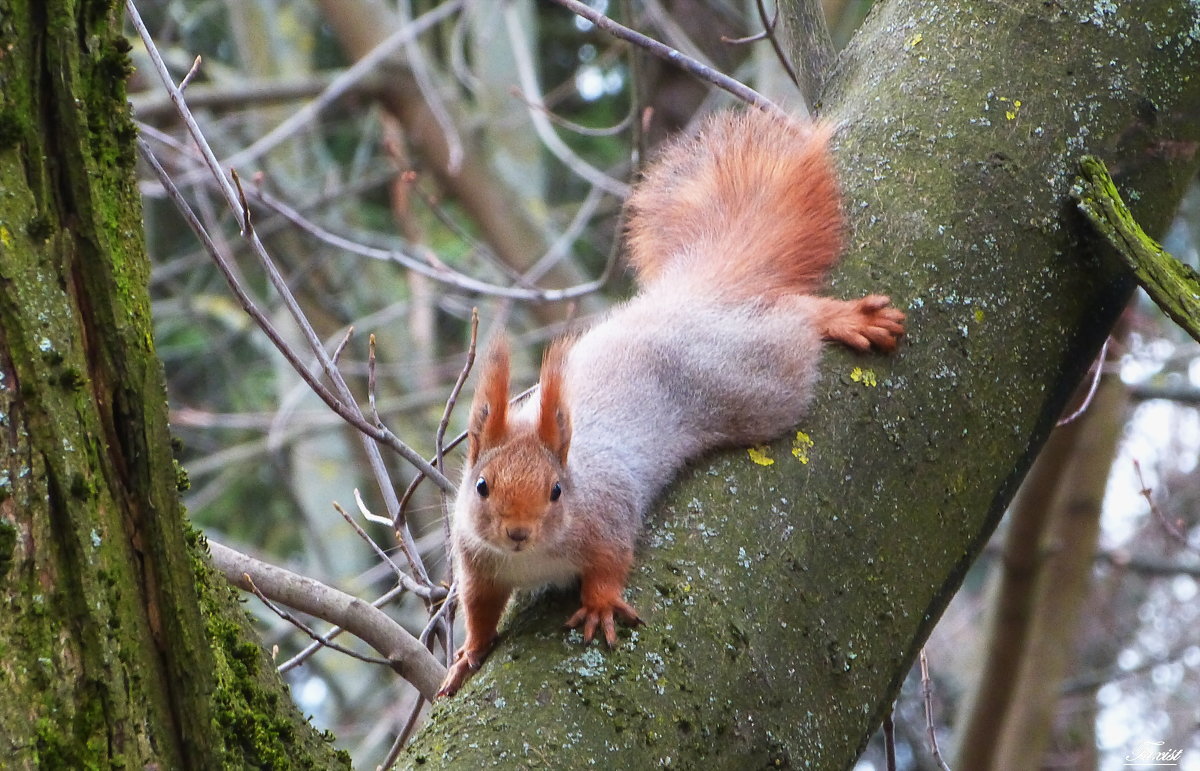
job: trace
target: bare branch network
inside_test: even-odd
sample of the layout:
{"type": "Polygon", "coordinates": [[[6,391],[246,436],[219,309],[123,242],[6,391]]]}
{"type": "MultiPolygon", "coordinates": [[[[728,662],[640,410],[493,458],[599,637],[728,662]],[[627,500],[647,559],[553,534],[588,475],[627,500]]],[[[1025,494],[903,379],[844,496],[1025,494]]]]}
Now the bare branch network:
{"type": "MultiPolygon", "coordinates": [[[[469,3],[450,0],[413,19],[404,2],[398,29],[338,75],[298,81],[279,89],[252,83],[242,92],[203,87],[190,100],[186,89],[204,71],[201,56],[195,56],[186,74],[177,83],[133,1],[126,0],[126,10],[166,96],[137,99],[142,120],[174,111],[185,128],[190,144],[142,122],[138,148],[158,184],[143,183],[145,193],[164,196],[174,204],[243,310],[311,392],[335,415],[357,431],[386,515],[375,515],[355,489],[358,512],[367,522],[386,523],[394,534],[402,565],[336,502],[333,507],[394,577],[395,585],[369,604],[311,578],[275,567],[211,539],[207,541],[215,564],[232,584],[255,594],[275,614],[313,641],[279,667],[282,672],[294,669],[323,648],[392,668],[419,693],[384,764],[390,765],[445,672],[444,662],[453,649],[454,581],[436,582],[409,523],[408,508],[423,479],[437,486],[445,536],[454,486],[445,473],[446,456],[465,436],[446,439],[453,411],[474,361],[479,316],[472,310],[469,348],[441,413],[429,459],[388,427],[377,397],[376,333],[370,333],[365,410],[342,371],[341,357],[355,330],[349,326],[333,344],[323,341],[284,273],[260,236],[258,218],[266,214],[322,245],[348,255],[392,265],[453,292],[475,297],[540,304],[574,301],[598,291],[611,279],[617,249],[613,248],[599,276],[561,289],[537,285],[567,257],[574,243],[602,211],[606,198],[619,204],[628,194],[630,185],[575,153],[559,135],[554,124],[584,135],[623,131],[635,125],[636,104],[615,128],[596,131],[556,117],[539,85],[529,41],[513,5],[504,10],[503,20],[520,87],[514,94],[525,106],[542,146],[590,189],[572,220],[525,271],[507,270],[508,284],[482,279],[450,266],[417,238],[397,246],[379,247],[333,231],[269,192],[261,174],[249,182],[241,172],[304,133],[327,110],[349,94],[378,90],[399,57],[410,71],[447,150],[445,174],[457,176],[472,159],[431,72],[419,38],[453,20],[457,39],[468,21],[469,3]],[[308,102],[247,146],[220,160],[189,102],[208,108],[307,97],[308,102]],[[234,259],[238,249],[249,249],[274,295],[303,341],[299,346],[281,327],[281,316],[255,296],[254,281],[234,259]],[[379,609],[406,595],[419,599],[426,609],[427,623],[416,636],[379,609]],[[240,248],[221,235],[220,214],[208,204],[207,191],[214,191],[238,226],[240,248]],[[400,457],[414,468],[412,480],[400,498],[385,452],[400,457]],[[381,654],[369,657],[333,641],[346,630],[381,654]],[[321,633],[285,608],[290,608],[333,625],[321,633]]],[[[585,5],[568,1],[559,3],[609,33],[761,109],[779,111],[767,98],[694,58],[617,23],[585,5]]],[[[395,151],[396,168],[384,175],[420,198],[437,219],[455,228],[454,217],[414,184],[419,176],[404,166],[404,151],[395,151]]],[[[500,262],[490,245],[459,229],[476,253],[500,262]]],[[[461,55],[451,56],[463,82],[477,81],[461,55]]],[[[781,51],[762,7],[765,38],[781,51]]],[[[188,411],[183,419],[203,422],[214,418],[188,411]]],[[[628,163],[615,172],[629,174],[628,163]]]]}

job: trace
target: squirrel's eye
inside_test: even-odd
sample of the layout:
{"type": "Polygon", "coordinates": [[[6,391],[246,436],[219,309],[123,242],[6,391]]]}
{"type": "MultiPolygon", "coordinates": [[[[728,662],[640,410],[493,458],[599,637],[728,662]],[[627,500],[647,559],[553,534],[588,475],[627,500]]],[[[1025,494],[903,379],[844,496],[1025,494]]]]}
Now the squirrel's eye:
{"type": "Polygon", "coordinates": [[[479,477],[475,485],[475,488],[480,497],[487,498],[490,492],[490,489],[486,481],[483,477],[479,477]]]}
{"type": "Polygon", "coordinates": [[[560,484],[557,482],[555,482],[552,487],[550,493],[550,499],[552,502],[558,500],[561,496],[562,490],[560,484]]]}

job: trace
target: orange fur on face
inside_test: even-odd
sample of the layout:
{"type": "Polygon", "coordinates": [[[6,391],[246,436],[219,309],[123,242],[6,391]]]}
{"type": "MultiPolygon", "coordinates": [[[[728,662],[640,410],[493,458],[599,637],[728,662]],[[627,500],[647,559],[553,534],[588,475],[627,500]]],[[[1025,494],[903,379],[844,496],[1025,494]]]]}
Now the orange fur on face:
{"type": "Polygon", "coordinates": [[[468,463],[475,467],[472,492],[477,534],[496,548],[506,551],[519,551],[535,547],[542,541],[545,530],[560,520],[554,515],[559,507],[553,488],[559,484],[559,496],[566,481],[563,477],[571,436],[571,425],[563,394],[566,345],[559,343],[550,348],[543,363],[536,413],[531,422],[528,412],[510,410],[508,406],[509,358],[506,343],[499,341],[491,347],[483,367],[470,418],[468,463]],[[481,493],[480,479],[487,494],[481,493]]]}
{"type": "Polygon", "coordinates": [[[533,432],[525,430],[497,449],[494,454],[485,455],[478,469],[478,477],[485,480],[489,491],[485,499],[476,490],[477,533],[498,549],[516,551],[536,547],[543,539],[544,529],[558,523],[553,511],[561,504],[551,500],[551,491],[555,483],[561,483],[556,463],[548,463],[548,450],[533,432]],[[524,536],[515,539],[514,534],[524,536]]]}

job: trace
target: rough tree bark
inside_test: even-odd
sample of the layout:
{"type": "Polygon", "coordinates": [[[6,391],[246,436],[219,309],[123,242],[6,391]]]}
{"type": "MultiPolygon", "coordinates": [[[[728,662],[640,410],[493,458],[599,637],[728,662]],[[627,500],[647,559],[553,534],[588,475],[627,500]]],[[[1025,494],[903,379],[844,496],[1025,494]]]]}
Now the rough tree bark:
{"type": "Polygon", "coordinates": [[[1200,9],[1185,0],[1115,5],[1082,0],[1018,3],[965,0],[894,0],[879,4],[839,60],[822,97],[826,116],[840,123],[837,144],[853,231],[850,252],[833,281],[837,295],[887,290],[909,314],[911,332],[898,357],[827,356],[818,403],[801,429],[771,447],[772,466],[759,467],[741,450],[700,465],[674,486],[653,514],[628,597],[648,621],[612,651],[583,647],[559,629],[573,602],[537,602],[510,617],[501,646],[460,696],[438,706],[407,757],[425,767],[583,766],[590,757],[616,767],[848,768],[886,712],[918,649],[983,544],[1132,289],[1131,279],[1093,240],[1068,196],[1080,154],[1103,156],[1147,231],[1161,232],[1196,167],[1200,122],[1200,9]]]}
{"type": "Polygon", "coordinates": [[[104,0],[0,0],[0,617],[0,751],[8,768],[334,768],[349,765],[295,710],[228,586],[198,559],[197,536],[186,527],[176,487],[186,482],[172,460],[162,369],[153,349],[140,206],[133,176],[135,134],[124,98],[129,46],[121,34],[121,5],[104,0]]]}

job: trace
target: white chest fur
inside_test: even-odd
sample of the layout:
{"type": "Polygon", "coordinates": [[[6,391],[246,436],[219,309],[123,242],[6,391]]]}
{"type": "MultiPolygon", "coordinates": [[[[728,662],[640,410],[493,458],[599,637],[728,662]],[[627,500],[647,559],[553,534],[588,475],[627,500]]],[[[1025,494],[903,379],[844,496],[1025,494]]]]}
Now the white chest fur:
{"type": "Polygon", "coordinates": [[[558,586],[568,586],[576,580],[580,573],[578,565],[563,556],[543,553],[533,550],[501,554],[493,551],[491,555],[496,569],[496,576],[505,583],[517,588],[533,588],[550,584],[558,586]]]}

